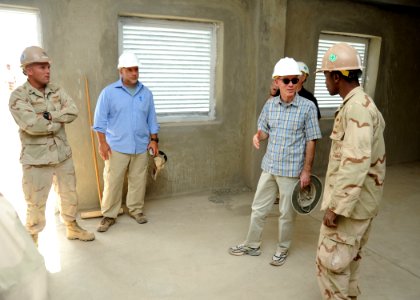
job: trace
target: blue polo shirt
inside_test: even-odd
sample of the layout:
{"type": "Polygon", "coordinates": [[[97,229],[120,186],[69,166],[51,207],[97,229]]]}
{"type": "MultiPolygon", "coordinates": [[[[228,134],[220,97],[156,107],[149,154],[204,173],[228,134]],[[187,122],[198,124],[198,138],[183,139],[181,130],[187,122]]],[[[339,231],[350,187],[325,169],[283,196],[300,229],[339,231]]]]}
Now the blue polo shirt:
{"type": "Polygon", "coordinates": [[[104,88],[99,96],[95,111],[93,128],[94,130],[105,134],[107,142],[112,150],[127,154],[137,154],[146,152],[150,139],[150,134],[157,134],[160,127],[158,123],[152,94],[150,90],[139,81],[133,94],[123,85],[121,79],[104,88]]]}

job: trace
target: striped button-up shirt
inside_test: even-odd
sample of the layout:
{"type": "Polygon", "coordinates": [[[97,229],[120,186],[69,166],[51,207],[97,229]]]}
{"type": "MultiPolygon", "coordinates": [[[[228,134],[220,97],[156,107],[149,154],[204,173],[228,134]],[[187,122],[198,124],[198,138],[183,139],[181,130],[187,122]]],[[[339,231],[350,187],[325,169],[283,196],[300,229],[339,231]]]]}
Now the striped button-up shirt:
{"type": "Polygon", "coordinates": [[[318,122],[316,106],[310,101],[297,94],[291,103],[286,103],[280,100],[280,97],[274,97],[267,101],[263,108],[258,121],[258,128],[269,135],[267,150],[264,156],[261,167],[264,171],[277,176],[294,177],[299,177],[304,165],[306,145],[307,141],[315,140],[321,138],[321,133],[318,122]]]}

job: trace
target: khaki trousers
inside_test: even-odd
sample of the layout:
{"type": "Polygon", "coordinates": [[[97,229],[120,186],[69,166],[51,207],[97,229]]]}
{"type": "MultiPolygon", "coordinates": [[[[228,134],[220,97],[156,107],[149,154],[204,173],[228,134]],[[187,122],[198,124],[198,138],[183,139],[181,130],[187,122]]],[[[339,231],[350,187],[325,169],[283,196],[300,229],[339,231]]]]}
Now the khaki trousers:
{"type": "Polygon", "coordinates": [[[127,173],[128,181],[128,190],[126,200],[126,204],[130,214],[134,215],[143,212],[145,192],[146,188],[147,178],[148,156],[147,152],[140,154],[126,154],[115,151],[113,151],[109,159],[105,161],[105,166],[103,175],[104,181],[104,190],[101,208],[104,217],[116,218],[122,203],[122,192],[125,176],[127,173]]]}
{"type": "Polygon", "coordinates": [[[331,228],[321,225],[316,261],[318,282],[322,296],[326,299],[352,299],[349,297],[357,297],[360,293],[358,285],[359,267],[361,256],[361,251],[368,239],[371,227],[372,219],[362,220],[357,220],[338,216],[337,221],[337,228],[331,228]]]}
{"type": "Polygon", "coordinates": [[[277,253],[283,252],[289,249],[291,242],[294,222],[296,215],[291,203],[291,197],[295,183],[298,179],[296,178],[276,176],[262,171],[252,205],[252,211],[249,229],[246,240],[244,244],[250,247],[255,248],[260,247],[261,243],[261,237],[266,217],[271,210],[278,192],[280,196],[279,207],[280,215],[278,219],[278,240],[277,253]]]}
{"type": "Polygon", "coordinates": [[[45,213],[46,203],[53,181],[55,186],[55,190],[59,196],[59,203],[61,216],[64,222],[71,222],[76,219],[78,202],[78,197],[76,191],[76,177],[72,157],[58,164],[54,165],[42,165],[38,166],[30,165],[23,165],[23,181],[22,179],[23,190],[27,204],[27,211],[26,228],[30,234],[34,234],[38,233],[44,229],[46,223],[45,218],[45,213]]]}

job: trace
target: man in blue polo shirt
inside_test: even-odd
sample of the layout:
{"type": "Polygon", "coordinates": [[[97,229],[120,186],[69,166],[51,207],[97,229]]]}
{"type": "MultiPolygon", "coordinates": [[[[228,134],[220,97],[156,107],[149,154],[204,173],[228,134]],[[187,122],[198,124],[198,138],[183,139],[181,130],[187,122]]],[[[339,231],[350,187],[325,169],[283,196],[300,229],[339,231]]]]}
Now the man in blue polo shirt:
{"type": "Polygon", "coordinates": [[[301,73],[298,64],[294,59],[286,57],[280,60],[276,65],[272,76],[280,91],[280,95],[269,99],[264,106],[258,120],[258,130],[253,139],[254,146],[259,149],[260,141],[268,139],[267,150],[262,162],[262,172],[253,201],[251,219],[248,234],[244,243],[229,248],[229,253],[236,256],[245,255],[257,256],[261,254],[261,237],[266,217],[271,210],[278,192],[280,196],[279,212],[280,210],[278,246],[270,264],[274,266],[281,266],[286,260],[291,243],[293,226],[296,215],[290,200],[295,183],[299,179],[302,188],[310,184],[310,178],[315,151],[316,140],[322,138],[318,122],[316,107],[314,103],[298,95],[296,91],[301,73]]]}
{"type": "Polygon", "coordinates": [[[152,92],[139,81],[139,63],[134,53],[126,52],[120,56],[118,66],[121,79],[105,87],[99,97],[95,111],[93,128],[97,133],[99,144],[99,154],[105,162],[104,175],[104,190],[101,208],[103,217],[97,229],[100,232],[105,232],[115,223],[122,201],[122,190],[125,176],[127,172],[128,182],[128,188],[126,203],[130,216],[140,224],[146,223],[147,220],[143,212],[148,161],[148,149],[152,150],[154,154],[158,154],[158,137],[159,125],[157,121],[152,92]]]}

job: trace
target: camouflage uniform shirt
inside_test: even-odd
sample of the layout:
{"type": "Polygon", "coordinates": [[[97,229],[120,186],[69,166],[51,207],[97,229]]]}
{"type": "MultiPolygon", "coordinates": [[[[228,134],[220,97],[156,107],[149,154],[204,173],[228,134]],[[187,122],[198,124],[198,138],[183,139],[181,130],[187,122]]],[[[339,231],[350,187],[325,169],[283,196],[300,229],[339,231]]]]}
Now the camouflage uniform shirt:
{"type": "Polygon", "coordinates": [[[376,216],[382,195],[385,172],[385,145],[383,135],[385,124],[384,119],[371,98],[365,93],[361,87],[356,87],[344,99],[336,114],[332,133],[330,137],[332,141],[322,206],[322,210],[329,208],[337,214],[354,219],[368,219],[376,216]]]}
{"type": "Polygon", "coordinates": [[[45,90],[45,94],[36,89],[28,82],[14,90],[10,97],[9,108],[15,120],[19,127],[19,131],[22,147],[20,162],[24,165],[49,165],[59,163],[71,157],[71,149],[66,136],[64,124],[69,123],[77,118],[78,110],[70,96],[65,93],[62,89],[53,84],[47,84],[45,90]],[[46,120],[43,116],[44,111],[50,112],[52,120],[46,120]]]}

